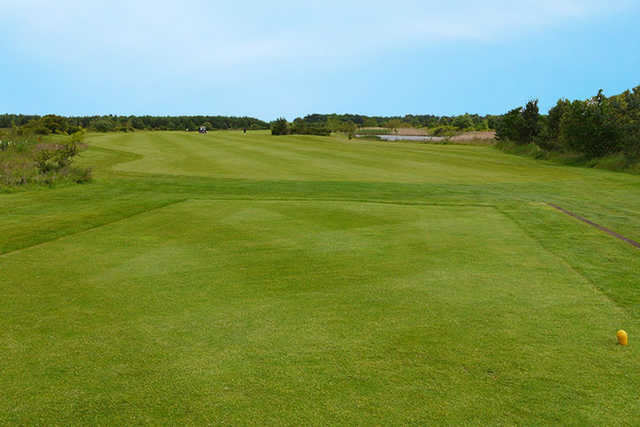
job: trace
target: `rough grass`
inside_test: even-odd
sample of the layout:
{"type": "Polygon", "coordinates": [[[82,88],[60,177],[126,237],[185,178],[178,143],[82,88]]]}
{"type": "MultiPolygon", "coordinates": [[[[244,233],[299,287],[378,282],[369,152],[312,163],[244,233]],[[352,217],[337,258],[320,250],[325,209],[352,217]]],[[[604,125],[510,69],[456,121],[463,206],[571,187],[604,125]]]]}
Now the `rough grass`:
{"type": "Polygon", "coordinates": [[[543,205],[548,200],[640,241],[640,186],[635,176],[590,169],[570,168],[504,154],[487,147],[373,143],[317,137],[268,137],[260,133],[215,132],[205,136],[161,132],[93,136],[80,164],[95,169],[95,183],[0,196],[0,268],[2,272],[0,318],[0,424],[432,424],[612,424],[639,419],[640,354],[633,338],[640,328],[639,250],[543,205]],[[617,328],[629,331],[631,345],[623,349],[614,343],[617,328]]]}
{"type": "Polygon", "coordinates": [[[57,135],[44,139],[33,136],[22,136],[7,132],[0,132],[0,192],[11,192],[26,188],[30,189],[42,185],[52,186],[57,184],[78,183],[84,183],[91,180],[91,169],[83,169],[70,166],[74,157],[80,149],[84,148],[79,139],[75,140],[57,135]]]}
{"type": "Polygon", "coordinates": [[[640,159],[628,156],[623,153],[617,153],[598,158],[590,159],[586,155],[576,153],[544,150],[534,143],[526,144],[518,144],[508,141],[499,141],[495,146],[500,150],[507,153],[534,158],[540,160],[546,160],[565,165],[601,169],[636,174],[640,174],[640,159]]]}

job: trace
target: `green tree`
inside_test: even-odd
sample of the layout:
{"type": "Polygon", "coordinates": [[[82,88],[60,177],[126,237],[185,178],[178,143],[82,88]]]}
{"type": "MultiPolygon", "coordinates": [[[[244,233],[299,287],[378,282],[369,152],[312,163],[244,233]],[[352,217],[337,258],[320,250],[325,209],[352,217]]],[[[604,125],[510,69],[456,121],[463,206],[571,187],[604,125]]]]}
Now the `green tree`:
{"type": "Polygon", "coordinates": [[[365,118],[363,122],[363,127],[377,127],[378,125],[377,121],[373,118],[365,118]]]}
{"type": "Polygon", "coordinates": [[[632,90],[628,90],[619,95],[609,99],[611,105],[615,112],[616,118],[622,137],[621,143],[626,154],[631,157],[636,158],[640,158],[640,85],[632,90]]]}
{"type": "Polygon", "coordinates": [[[462,130],[466,129],[473,128],[474,124],[474,123],[472,119],[469,115],[470,114],[465,114],[455,117],[453,120],[452,125],[456,127],[457,129],[462,130]]]}
{"type": "Polygon", "coordinates": [[[522,123],[521,134],[519,140],[520,143],[529,143],[533,142],[540,132],[540,117],[538,103],[537,99],[528,102],[522,113],[522,123]]]}
{"type": "Polygon", "coordinates": [[[40,120],[42,125],[48,129],[49,129],[50,133],[65,133],[69,127],[69,123],[67,118],[61,116],[53,115],[46,115],[40,120]]]}
{"type": "Polygon", "coordinates": [[[348,121],[344,123],[343,122],[341,130],[346,134],[349,140],[353,139],[355,137],[355,133],[357,128],[355,124],[352,121],[348,121]]]}
{"type": "Polygon", "coordinates": [[[399,130],[403,125],[403,124],[402,120],[395,118],[394,118],[385,122],[384,127],[389,129],[393,132],[397,134],[399,130]]]}
{"type": "Polygon", "coordinates": [[[538,100],[533,100],[528,102],[525,108],[519,107],[510,111],[497,123],[496,136],[497,140],[509,140],[521,144],[525,144],[533,142],[540,132],[541,128],[541,119],[538,106],[538,100]]]}
{"type": "Polygon", "coordinates": [[[489,123],[487,119],[483,119],[474,125],[473,129],[476,131],[488,131],[489,129],[489,123]]]}
{"type": "Polygon", "coordinates": [[[518,142],[523,132],[524,122],[522,112],[523,111],[522,106],[508,111],[502,118],[502,119],[496,122],[496,139],[504,141],[509,141],[518,142]]]}
{"type": "Polygon", "coordinates": [[[326,126],[332,131],[337,131],[341,129],[342,124],[340,120],[337,116],[332,114],[332,115],[328,116],[326,126]]]}
{"type": "Polygon", "coordinates": [[[562,118],[565,112],[570,106],[570,102],[566,99],[560,99],[554,107],[549,110],[547,124],[550,138],[554,140],[558,139],[560,135],[560,126],[562,118]]]}
{"type": "Polygon", "coordinates": [[[290,128],[290,133],[293,134],[307,134],[308,130],[305,121],[301,118],[296,118],[293,122],[290,128]]]}
{"type": "Polygon", "coordinates": [[[290,128],[289,130],[289,125],[286,119],[282,117],[278,119],[271,123],[271,129],[272,135],[285,135],[289,134],[290,128]]]}
{"type": "Polygon", "coordinates": [[[587,101],[574,101],[568,107],[562,117],[560,128],[560,140],[563,145],[574,152],[584,153],[588,158],[595,158],[621,151],[623,147],[623,134],[611,102],[605,98],[601,90],[598,95],[587,101]]]}
{"type": "Polygon", "coordinates": [[[115,130],[115,125],[111,119],[107,117],[100,118],[93,120],[90,124],[90,128],[98,132],[109,132],[115,130]]]}

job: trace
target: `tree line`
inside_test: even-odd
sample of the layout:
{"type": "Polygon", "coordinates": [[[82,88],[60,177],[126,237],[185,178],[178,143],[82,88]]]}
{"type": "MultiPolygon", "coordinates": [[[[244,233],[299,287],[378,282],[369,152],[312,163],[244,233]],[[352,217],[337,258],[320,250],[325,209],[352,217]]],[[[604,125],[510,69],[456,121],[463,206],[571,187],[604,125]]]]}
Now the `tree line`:
{"type": "MultiPolygon", "coordinates": [[[[38,115],[2,114],[0,118],[0,128],[23,128],[25,132],[42,135],[53,133],[73,133],[83,129],[100,132],[126,132],[138,130],[195,130],[202,126],[212,130],[238,129],[261,130],[271,129],[277,122],[282,126],[281,118],[270,123],[251,117],[210,116],[132,116],[103,115],[87,116],[74,116],[68,117],[50,114],[43,116],[38,115]]],[[[369,116],[354,114],[311,114],[286,123],[284,134],[301,134],[328,135],[332,132],[342,131],[350,134],[353,129],[364,127],[384,127],[396,129],[400,127],[431,128],[436,129],[436,133],[449,130],[485,130],[494,128],[499,116],[468,114],[456,116],[416,115],[394,116],[369,116]]]]}
{"type": "Polygon", "coordinates": [[[529,101],[526,106],[513,109],[500,118],[496,126],[496,139],[503,141],[508,141],[518,145],[533,144],[547,151],[561,151],[581,154],[590,159],[621,153],[632,159],[640,158],[640,86],[608,98],[601,89],[597,95],[586,100],[574,100],[560,99],[546,116],[539,113],[538,100],[529,101]]]}
{"type": "Polygon", "coordinates": [[[452,135],[464,131],[482,131],[494,129],[502,116],[489,115],[483,116],[475,114],[466,114],[455,116],[416,115],[394,116],[369,116],[353,114],[313,114],[302,117],[298,117],[290,123],[283,117],[271,122],[272,135],[302,134],[319,135],[327,136],[334,132],[343,132],[352,138],[358,128],[387,128],[393,130],[401,128],[426,128],[431,130],[433,135],[438,136],[452,135]]]}
{"type": "Polygon", "coordinates": [[[109,132],[116,131],[125,132],[139,130],[197,130],[201,125],[214,130],[237,129],[265,130],[269,128],[269,123],[252,117],[208,116],[201,115],[197,116],[120,116],[112,115],[67,117],[56,115],[48,115],[42,116],[30,115],[2,114],[0,118],[0,128],[22,127],[36,134],[44,135],[52,133],[74,133],[81,129],[86,129],[101,132],[109,132]]]}
{"type": "Polygon", "coordinates": [[[357,127],[388,127],[390,122],[400,123],[401,127],[426,128],[434,128],[444,126],[449,126],[457,128],[461,130],[470,129],[480,130],[493,129],[500,116],[487,115],[483,116],[476,114],[467,114],[452,116],[420,115],[388,116],[370,116],[354,114],[312,114],[303,117],[295,118],[294,123],[299,122],[308,127],[325,127],[332,131],[338,131],[342,129],[345,124],[352,123],[357,127]]]}

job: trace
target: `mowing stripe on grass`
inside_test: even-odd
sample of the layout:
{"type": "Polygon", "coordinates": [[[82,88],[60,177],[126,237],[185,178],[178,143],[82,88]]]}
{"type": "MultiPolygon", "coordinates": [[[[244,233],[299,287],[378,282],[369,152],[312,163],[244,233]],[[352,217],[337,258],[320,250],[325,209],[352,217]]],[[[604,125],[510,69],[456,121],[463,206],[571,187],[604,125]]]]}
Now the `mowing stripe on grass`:
{"type": "Polygon", "coordinates": [[[593,222],[587,219],[565,209],[552,203],[548,203],[546,204],[566,214],[575,218],[596,228],[608,234],[626,242],[635,247],[640,249],[640,243],[637,242],[611,230],[603,226],[593,222]]]}
{"type": "Polygon", "coordinates": [[[52,239],[42,241],[26,246],[19,247],[5,252],[0,252],[0,258],[4,257],[4,256],[36,247],[67,238],[71,236],[87,232],[122,221],[141,215],[165,208],[174,205],[182,203],[189,199],[180,199],[151,208],[120,217],[120,218],[91,226],[71,233],[58,236],[52,239]]]}

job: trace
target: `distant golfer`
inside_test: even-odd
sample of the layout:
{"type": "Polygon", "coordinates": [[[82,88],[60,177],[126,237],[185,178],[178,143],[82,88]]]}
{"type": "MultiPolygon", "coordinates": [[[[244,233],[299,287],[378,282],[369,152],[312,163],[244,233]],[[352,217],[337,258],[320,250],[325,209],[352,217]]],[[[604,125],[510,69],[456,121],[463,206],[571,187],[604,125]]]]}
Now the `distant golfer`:
{"type": "Polygon", "coordinates": [[[247,130],[246,126],[244,129],[243,127],[243,134],[246,135],[247,131],[247,130]]]}

